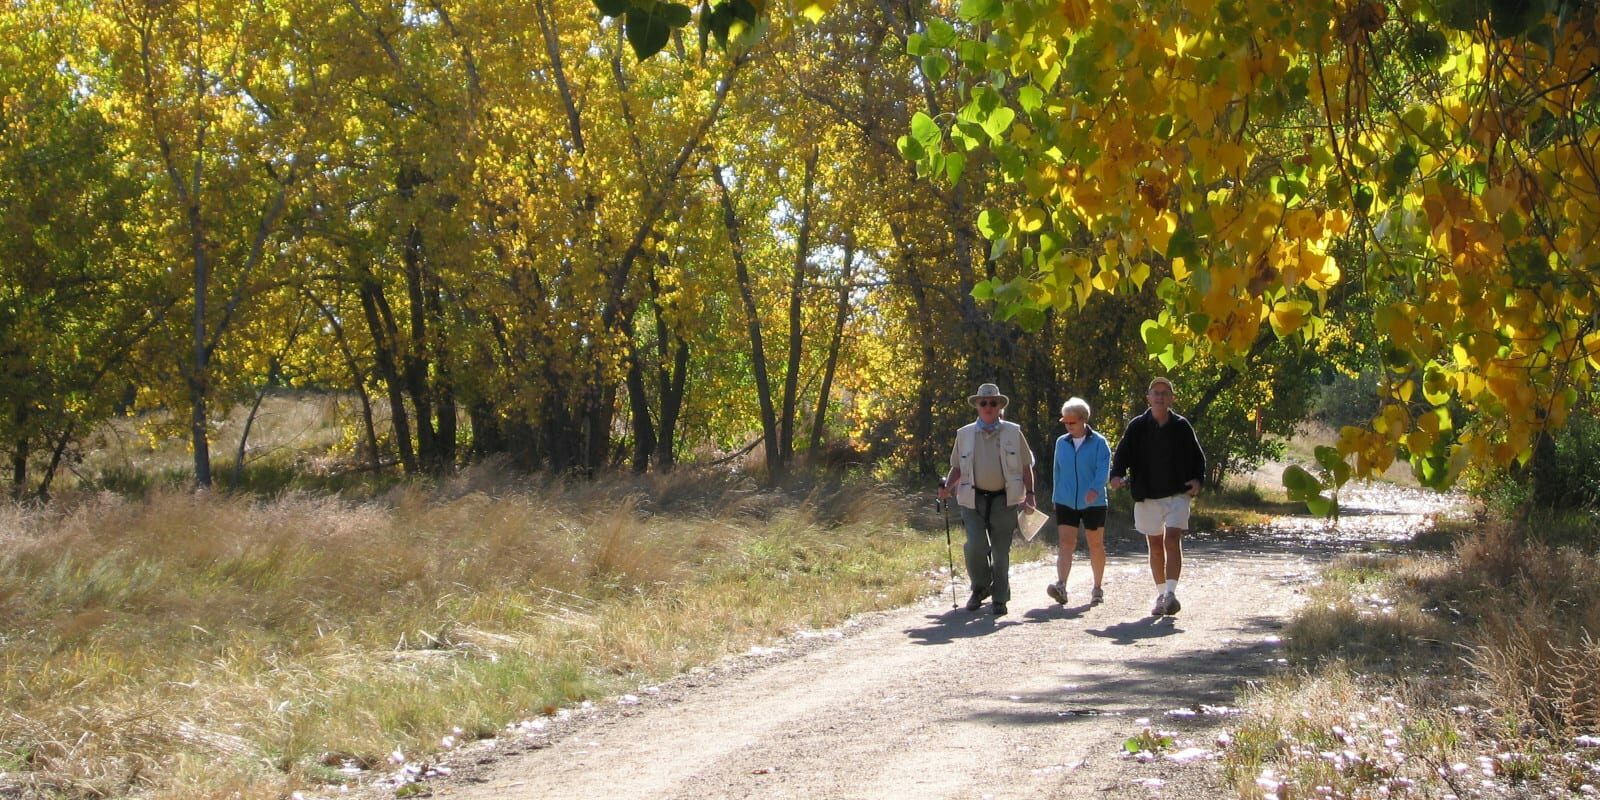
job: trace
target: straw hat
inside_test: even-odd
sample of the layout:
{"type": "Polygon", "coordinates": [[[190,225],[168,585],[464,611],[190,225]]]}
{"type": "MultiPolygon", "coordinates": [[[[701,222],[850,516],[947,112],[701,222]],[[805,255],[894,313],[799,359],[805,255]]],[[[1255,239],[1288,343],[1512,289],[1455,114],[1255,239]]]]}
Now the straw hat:
{"type": "Polygon", "coordinates": [[[1000,402],[1000,408],[1005,408],[1009,402],[1009,398],[1005,395],[1001,393],[997,385],[992,383],[984,383],[979,386],[976,394],[969,396],[969,403],[976,407],[978,400],[988,398],[998,398],[1000,402]]]}

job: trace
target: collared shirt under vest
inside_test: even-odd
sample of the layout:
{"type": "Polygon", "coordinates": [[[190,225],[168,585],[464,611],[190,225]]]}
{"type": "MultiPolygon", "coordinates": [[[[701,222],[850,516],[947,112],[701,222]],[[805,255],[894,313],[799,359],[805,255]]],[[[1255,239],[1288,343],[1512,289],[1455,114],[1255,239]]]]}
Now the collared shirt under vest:
{"type": "Polygon", "coordinates": [[[1035,462],[1018,425],[1001,419],[995,432],[989,433],[981,431],[977,422],[959,428],[951,455],[951,467],[960,469],[960,477],[954,490],[958,503],[965,508],[976,508],[976,487],[991,491],[1005,490],[1007,506],[1019,505],[1025,497],[1024,471],[1030,472],[1035,462]]]}

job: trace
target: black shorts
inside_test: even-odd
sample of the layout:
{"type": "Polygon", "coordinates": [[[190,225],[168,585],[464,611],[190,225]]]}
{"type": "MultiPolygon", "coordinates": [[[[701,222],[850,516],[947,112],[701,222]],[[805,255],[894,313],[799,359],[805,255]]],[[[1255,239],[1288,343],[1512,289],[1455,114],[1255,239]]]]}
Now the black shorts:
{"type": "Polygon", "coordinates": [[[1092,506],[1081,510],[1058,504],[1055,508],[1057,524],[1077,528],[1081,523],[1084,529],[1089,530],[1104,529],[1107,517],[1107,506],[1092,506]]]}

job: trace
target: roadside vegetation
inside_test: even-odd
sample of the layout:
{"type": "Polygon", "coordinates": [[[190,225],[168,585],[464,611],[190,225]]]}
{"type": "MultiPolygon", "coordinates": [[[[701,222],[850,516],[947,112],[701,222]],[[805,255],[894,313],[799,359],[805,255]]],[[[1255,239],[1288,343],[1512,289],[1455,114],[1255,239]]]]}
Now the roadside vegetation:
{"type": "Polygon", "coordinates": [[[1328,569],[1284,634],[1293,671],[1249,691],[1246,704],[1250,713],[1225,747],[1224,769],[1243,798],[1478,797],[1559,797],[1600,795],[1600,570],[1593,494],[1585,494],[1593,462],[1578,463],[1596,444],[1595,426],[1586,417],[1548,444],[1540,468],[1476,475],[1470,485],[1483,510],[1475,520],[1441,522],[1402,551],[1344,556],[1328,569]]]}
{"type": "Polygon", "coordinates": [[[768,490],[735,473],[682,469],[666,475],[585,480],[519,476],[490,463],[441,481],[383,486],[363,500],[288,490],[270,498],[148,486],[141,497],[82,491],[45,506],[0,506],[0,790],[0,797],[100,798],[121,796],[283,798],[298,790],[321,795],[365,772],[423,756],[587,700],[614,696],[800,630],[829,627],[860,612],[898,606],[945,587],[943,528],[927,501],[866,478],[811,477],[768,490]]]}

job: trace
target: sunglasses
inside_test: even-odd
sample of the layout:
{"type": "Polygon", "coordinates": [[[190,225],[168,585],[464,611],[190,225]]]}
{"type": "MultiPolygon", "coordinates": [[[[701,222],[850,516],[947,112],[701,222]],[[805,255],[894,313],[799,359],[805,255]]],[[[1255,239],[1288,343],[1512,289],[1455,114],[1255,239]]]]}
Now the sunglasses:
{"type": "Polygon", "coordinates": [[[995,407],[1001,405],[1000,401],[996,400],[978,400],[976,405],[980,407],[995,407]]]}

